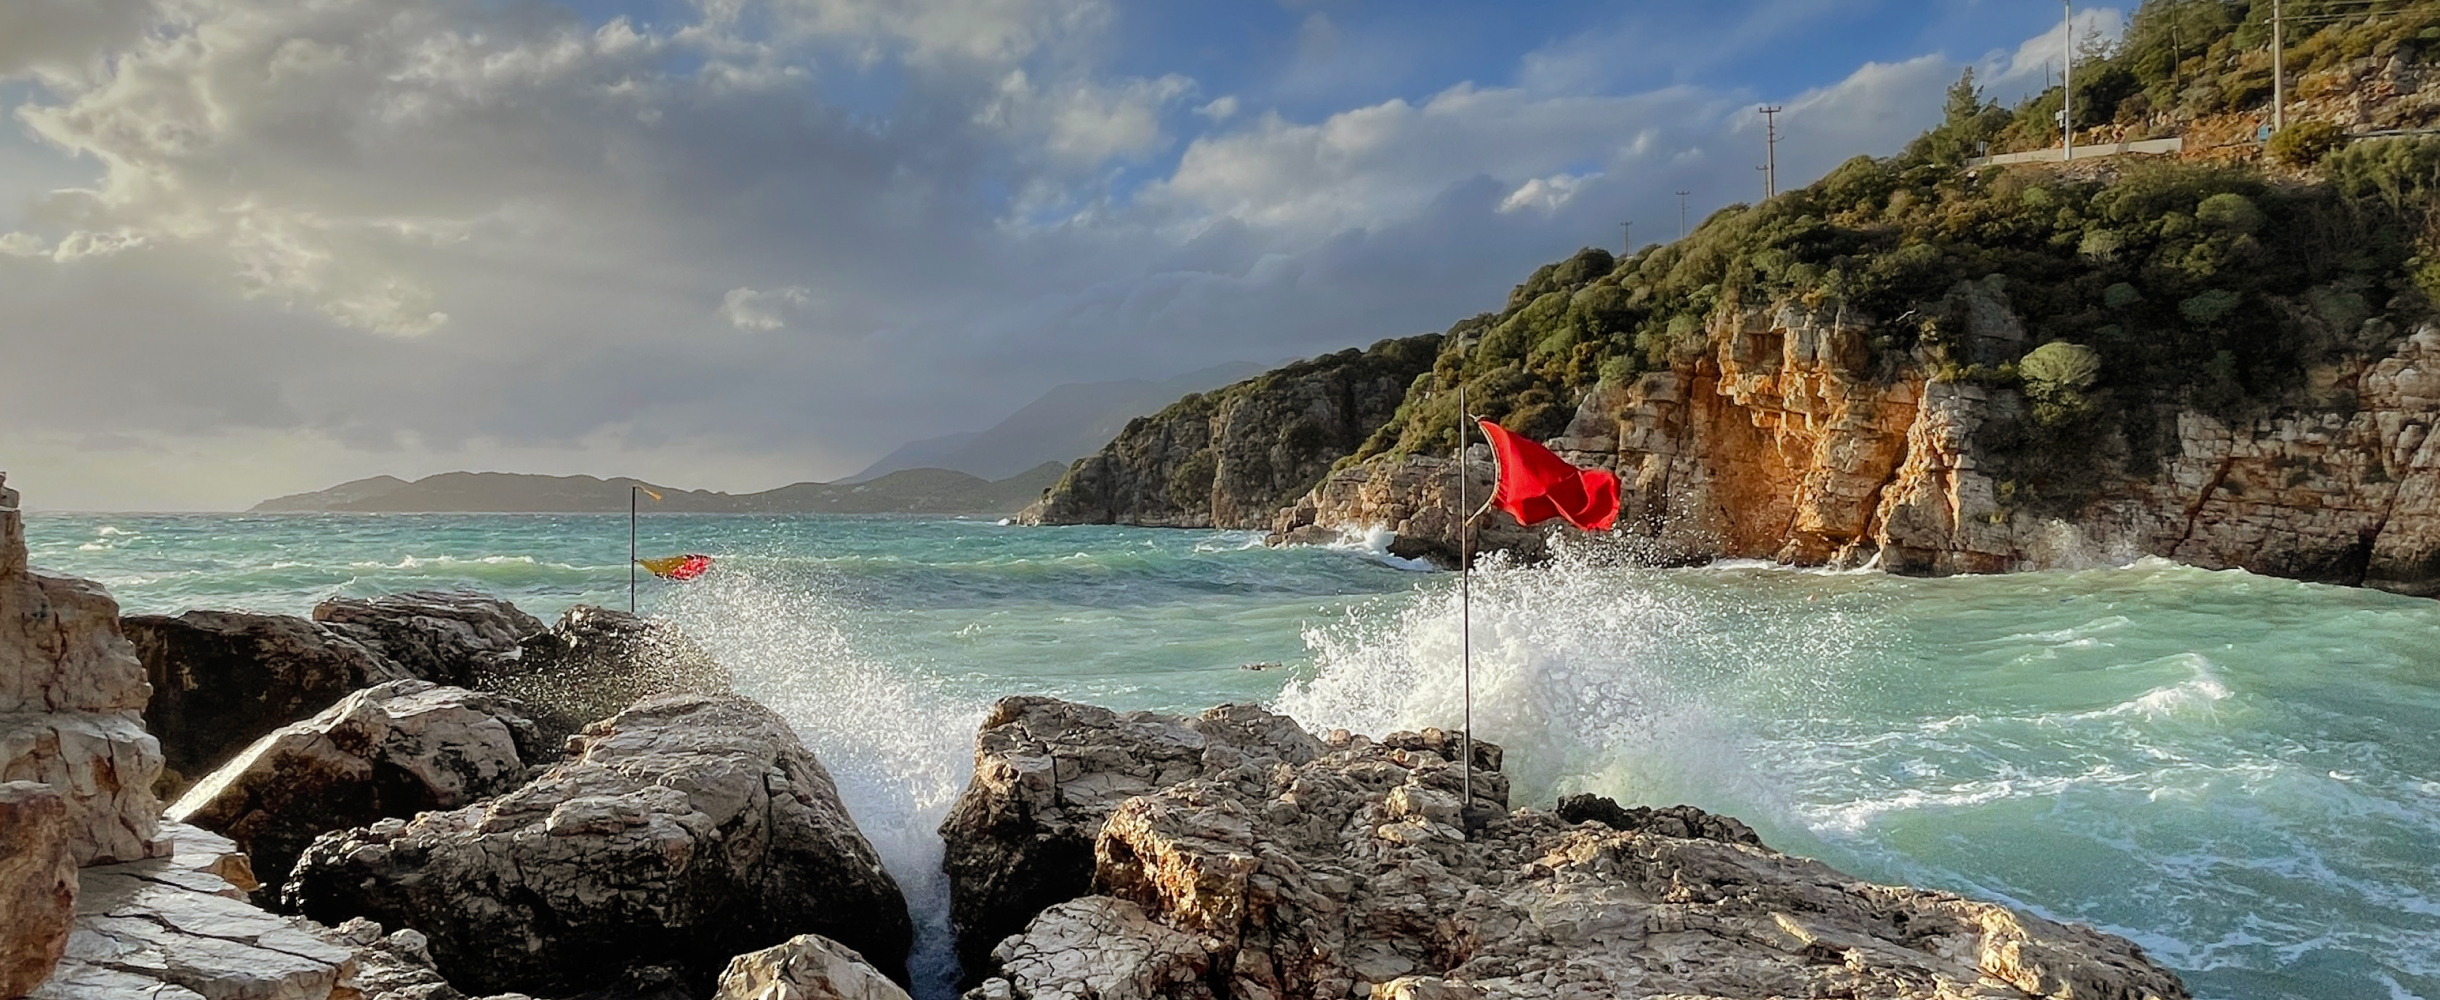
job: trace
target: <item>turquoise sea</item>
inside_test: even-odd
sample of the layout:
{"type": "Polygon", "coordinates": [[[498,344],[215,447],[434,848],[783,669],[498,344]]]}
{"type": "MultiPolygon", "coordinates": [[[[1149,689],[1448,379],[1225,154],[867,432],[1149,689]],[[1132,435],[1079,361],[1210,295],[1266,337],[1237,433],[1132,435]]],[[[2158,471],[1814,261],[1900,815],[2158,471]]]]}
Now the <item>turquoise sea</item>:
{"type": "MultiPolygon", "coordinates": [[[[1553,567],[1478,571],[1472,610],[1476,731],[1507,746],[1520,802],[1547,806],[1557,793],[1591,789],[1633,803],[1687,802],[1747,819],[1773,845],[1878,880],[1948,888],[2133,937],[2209,999],[2440,997],[2440,602],[2144,562],[2078,572],[1931,580],[1738,564],[1679,570],[1633,569],[1597,540],[1572,547],[1553,567]]],[[[1457,580],[1360,547],[1273,550],[1246,533],[1105,528],[1019,528],[962,519],[664,515],[643,521],[643,553],[709,552],[720,561],[707,578],[685,585],[645,580],[640,609],[675,621],[710,645],[757,695],[793,719],[930,923],[935,957],[942,897],[933,827],[968,777],[973,726],[995,696],[1035,690],[1122,708],[1193,711],[1224,701],[1263,701],[1315,727],[1378,733],[1460,720],[1457,580]]],[[[35,514],[28,521],[35,565],[104,581],[131,613],[222,607],[302,614],[324,596],[457,586],[498,593],[547,618],[577,602],[626,604],[624,516],[35,514]]]]}

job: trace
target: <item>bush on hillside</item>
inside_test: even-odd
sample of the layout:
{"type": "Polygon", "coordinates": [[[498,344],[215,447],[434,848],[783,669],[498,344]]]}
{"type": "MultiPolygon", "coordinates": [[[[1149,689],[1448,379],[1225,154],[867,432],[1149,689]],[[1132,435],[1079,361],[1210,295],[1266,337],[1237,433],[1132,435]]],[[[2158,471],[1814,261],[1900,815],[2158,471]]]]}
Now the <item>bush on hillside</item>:
{"type": "Polygon", "coordinates": [[[2292,167],[2303,168],[2315,166],[2344,143],[2346,134],[2334,123],[2320,119],[2309,119],[2292,124],[2276,133],[2266,143],[2265,152],[2276,161],[2292,167]]]}

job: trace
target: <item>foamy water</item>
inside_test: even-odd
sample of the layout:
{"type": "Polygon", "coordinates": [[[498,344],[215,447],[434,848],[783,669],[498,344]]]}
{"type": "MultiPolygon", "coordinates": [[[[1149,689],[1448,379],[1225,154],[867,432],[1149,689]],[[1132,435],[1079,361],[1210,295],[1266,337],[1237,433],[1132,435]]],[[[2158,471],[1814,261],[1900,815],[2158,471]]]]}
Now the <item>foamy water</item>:
{"type": "MultiPolygon", "coordinates": [[[[1670,572],[1630,568],[1591,544],[1547,568],[1477,573],[1471,615],[1476,732],[1507,747],[1521,803],[1584,789],[1644,803],[1688,802],[1743,817],[1778,848],[1819,857],[1865,878],[1949,888],[2132,936],[2208,998],[2440,996],[2440,603],[2139,561],[2070,573],[1945,580],[1795,571],[1751,563],[1670,572]]],[[[685,588],[648,582],[643,607],[695,633],[817,751],[917,911],[922,994],[947,996],[949,965],[936,825],[969,776],[972,728],[995,696],[1035,690],[1117,707],[1194,711],[1222,701],[1265,701],[1311,725],[1369,731],[1456,724],[1461,715],[1456,578],[1396,561],[1377,538],[1335,549],[1268,550],[1243,533],[1017,528],[984,523],[880,518],[648,518],[643,549],[715,553],[716,573],[685,588]]],[[[226,606],[299,613],[327,594],[466,585],[503,594],[546,616],[575,601],[625,604],[623,517],[32,517],[36,564],[106,581],[133,611],[226,606]]]]}

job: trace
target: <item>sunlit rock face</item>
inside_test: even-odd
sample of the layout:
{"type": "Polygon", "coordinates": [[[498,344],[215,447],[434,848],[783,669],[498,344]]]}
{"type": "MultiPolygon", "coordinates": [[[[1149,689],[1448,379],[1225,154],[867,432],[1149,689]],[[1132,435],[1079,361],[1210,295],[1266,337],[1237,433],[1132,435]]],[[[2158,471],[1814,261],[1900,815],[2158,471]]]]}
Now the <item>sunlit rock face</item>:
{"type": "Polygon", "coordinates": [[[570,757],[515,791],[461,810],[433,812],[327,835],[314,843],[296,865],[283,894],[307,915],[327,924],[358,916],[424,933],[440,971],[461,988],[563,995],[606,985],[631,966],[670,965],[697,991],[706,990],[733,955],[815,932],[852,948],[894,978],[903,978],[913,927],[898,888],[841,804],[831,777],[779,716],[745,698],[667,695],[646,700],[580,734],[570,757]]]}
{"type": "Polygon", "coordinates": [[[152,788],[163,767],[159,743],[145,731],[140,714],[151,692],[142,665],[120,630],[117,604],[98,583],[36,574],[28,568],[18,494],[0,478],[0,781],[34,781],[54,786],[64,795],[72,856],[78,865],[149,858],[164,848],[156,843],[160,806],[152,788]]]}
{"type": "Polygon", "coordinates": [[[52,786],[33,782],[0,782],[0,997],[21,998],[47,978],[65,950],[74,909],[77,881],[72,855],[65,797],[52,786]]]}

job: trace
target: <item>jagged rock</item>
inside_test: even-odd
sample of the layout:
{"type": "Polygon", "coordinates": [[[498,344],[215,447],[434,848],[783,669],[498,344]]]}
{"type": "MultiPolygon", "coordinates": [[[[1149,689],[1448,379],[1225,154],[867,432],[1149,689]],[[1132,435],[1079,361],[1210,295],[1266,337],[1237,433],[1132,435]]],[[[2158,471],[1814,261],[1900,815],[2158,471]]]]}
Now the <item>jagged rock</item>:
{"type": "Polygon", "coordinates": [[[359,994],[347,985],[357,965],[354,949],[325,939],[326,930],[298,920],[273,916],[245,902],[243,891],[219,873],[244,869],[230,862],[234,844],[196,828],[173,824],[162,829],[164,840],[176,846],[171,857],[86,868],[80,874],[77,916],[64,959],[51,979],[32,995],[35,1000],[351,1000],[359,994]]]}
{"type": "Polygon", "coordinates": [[[941,826],[958,947],[971,976],[1001,939],[1016,932],[1044,908],[1091,892],[1092,846],[1108,813],[1126,799],[1196,777],[1312,760],[1323,746],[1289,719],[1249,706],[1223,706],[1192,718],[1143,712],[1121,713],[1040,696],[1019,696],[997,702],[977,735],[975,775],[941,826]]]}
{"type": "Polygon", "coordinates": [[[0,475],[0,781],[39,781],[62,791],[71,835],[71,852],[79,865],[146,858],[161,849],[156,840],[160,807],[152,788],[163,766],[159,745],[143,728],[139,715],[150,693],[143,668],[119,629],[117,604],[101,586],[85,580],[44,576],[28,570],[17,494],[0,475]]]}
{"type": "Polygon", "coordinates": [[[545,624],[502,599],[474,593],[412,592],[369,598],[334,598],[314,607],[312,618],[407,670],[413,676],[439,684],[489,690],[484,680],[513,673],[523,639],[545,631],[545,624]]]}
{"type": "Polygon", "coordinates": [[[722,973],[714,1000],[909,1000],[907,993],[849,948],[821,935],[800,935],[776,946],[736,957],[722,973]]]}
{"type": "Polygon", "coordinates": [[[581,605],[570,608],[550,630],[526,638],[521,644],[522,654],[512,671],[485,678],[483,686],[520,698],[527,706],[544,739],[555,744],[594,721],[611,716],[643,697],[664,694],[727,695],[731,690],[728,672],[706,651],[674,626],[603,608],[581,605]]]}
{"type": "Polygon", "coordinates": [[[747,699],[731,696],[663,696],[646,700],[573,739],[573,755],[516,791],[479,805],[325,835],[295,865],[283,896],[318,920],[361,916],[428,934],[433,955],[450,980],[475,989],[563,994],[605,984],[628,967],[666,963],[703,990],[738,950],[769,946],[801,933],[820,933],[848,944],[899,978],[913,934],[903,898],[840,803],[831,778],[780,717],[747,699]]]}
{"type": "Polygon", "coordinates": [[[1190,395],[1153,416],[1132,421],[1103,451],[1078,461],[1044,497],[1017,517],[1024,524],[1100,524],[1257,529],[1269,526],[1277,510],[1312,487],[1340,457],[1350,454],[1394,414],[1414,379],[1431,368],[1441,340],[1438,334],[1382,341],[1363,351],[1351,350],[1301,362],[1213,392],[1190,395]]]}
{"type": "Polygon", "coordinates": [[[220,765],[246,745],[276,729],[315,715],[355,690],[411,676],[403,668],[315,622],[303,618],[218,611],[190,611],[178,616],[136,615],[120,621],[144,668],[153,691],[144,712],[145,727],[162,743],[169,785],[179,788],[220,765]]]}
{"type": "Polygon", "coordinates": [[[521,787],[528,773],[519,753],[520,729],[531,743],[532,726],[505,697],[407,679],[385,683],[351,695],[315,716],[263,736],[169,807],[168,818],[228,835],[252,858],[257,874],[275,888],[282,883],[298,855],[320,834],[432,810],[456,809],[521,787]]]}
{"type": "Polygon", "coordinates": [[[53,786],[30,782],[0,782],[0,998],[7,1000],[23,997],[48,978],[63,953],[74,913],[76,870],[70,850],[70,831],[65,799],[53,786]]]}
{"type": "Polygon", "coordinates": [[[1209,985],[1215,961],[1212,951],[1198,938],[1155,922],[1135,903],[1104,896],[1087,896],[1050,907],[997,947],[990,955],[998,974],[967,994],[968,1000],[1004,1000],[1015,997],[1091,997],[1097,1000],[1219,1000],[1209,985]]]}
{"type": "Polygon", "coordinates": [[[1610,798],[1586,794],[1561,796],[1553,813],[1566,823],[1595,822],[1623,832],[1650,832],[1681,839],[1702,839],[1765,848],[1759,836],[1747,825],[1731,817],[1712,814],[1694,807],[1682,805],[1658,808],[1644,807],[1623,808],[1610,798]]]}
{"type": "MultiPolygon", "coordinates": [[[[1459,564],[1461,513],[1481,509],[1496,485],[1496,465],[1487,449],[1479,446],[1469,452],[1464,463],[1467,478],[1462,497],[1455,471],[1460,465],[1454,456],[1409,455],[1367,462],[1329,473],[1308,495],[1276,513],[1267,542],[1272,545],[1335,544],[1385,528],[1391,533],[1387,551],[1404,559],[1425,559],[1450,568],[1459,564]]],[[[1548,555],[1545,529],[1520,527],[1508,513],[1492,508],[1476,519],[1468,535],[1474,555],[1501,550],[1520,561],[1536,561],[1548,555]]]]}
{"type": "Polygon", "coordinates": [[[1074,907],[1001,944],[995,974],[1012,1000],[1080,994],[1081,983],[1125,984],[1143,998],[1291,997],[1517,1000],[1528,998],[1864,996],[1920,1000],[2032,996],[2184,999],[2183,984],[2125,940],[1943,893],[1865,884],[1820,864],[1740,842],[1739,827],[1693,811],[1653,810],[1633,832],[1522,809],[1469,832],[1461,825],[1457,755],[1450,739],[1396,734],[1377,743],[1334,733],[1329,754],[1301,765],[1197,779],[1129,799],[1108,817],[1096,846],[1096,885],[1113,902],[1074,907]],[[1685,839],[1657,831],[1673,822],[1728,835],[1721,839],[1685,839]],[[1189,975],[1197,950],[1209,955],[1209,978],[1189,975]],[[1114,902],[1132,903],[1149,920],[1130,923],[1114,902]],[[1095,914],[1090,933],[1077,933],[1080,914],[1095,914]]]}

